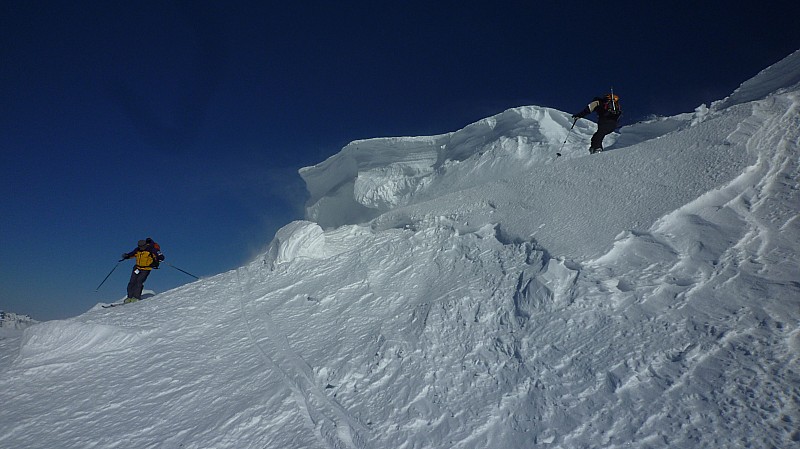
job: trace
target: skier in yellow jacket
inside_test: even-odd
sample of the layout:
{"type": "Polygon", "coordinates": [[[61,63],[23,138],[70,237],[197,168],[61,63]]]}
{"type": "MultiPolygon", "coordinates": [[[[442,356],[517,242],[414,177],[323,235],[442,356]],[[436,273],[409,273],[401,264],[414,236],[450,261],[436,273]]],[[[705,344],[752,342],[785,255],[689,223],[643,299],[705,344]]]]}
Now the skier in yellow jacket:
{"type": "Polygon", "coordinates": [[[158,268],[159,262],[164,260],[157,243],[149,238],[146,240],[139,240],[136,248],[132,251],[122,255],[123,260],[135,257],[136,261],[127,288],[127,298],[123,301],[126,303],[134,302],[140,300],[145,282],[152,269],[158,268]]]}

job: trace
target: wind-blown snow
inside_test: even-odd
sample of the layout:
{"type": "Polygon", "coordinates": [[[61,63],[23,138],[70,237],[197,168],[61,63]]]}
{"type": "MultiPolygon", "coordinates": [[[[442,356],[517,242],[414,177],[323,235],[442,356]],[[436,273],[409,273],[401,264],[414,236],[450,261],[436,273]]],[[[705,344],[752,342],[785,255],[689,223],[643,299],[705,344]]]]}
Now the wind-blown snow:
{"type": "MultiPolygon", "coordinates": [[[[571,121],[569,115],[549,108],[522,107],[508,110],[498,115],[474,123],[457,132],[431,137],[371,139],[354,142],[321,164],[300,170],[311,196],[307,217],[325,227],[362,223],[398,207],[427,201],[451,192],[457,192],[503,178],[511,173],[516,173],[553,162],[556,156],[554,148],[567,137],[571,121]]],[[[586,136],[594,132],[590,123],[582,121],[575,128],[575,135],[586,136]]]]}
{"type": "Polygon", "coordinates": [[[123,307],[95,308],[73,319],[43,323],[26,329],[12,357],[0,358],[0,447],[369,448],[546,448],[789,447],[800,444],[800,89],[796,75],[800,53],[796,53],[743,84],[729,98],[689,113],[632,125],[607,139],[608,152],[590,156],[586,150],[595,125],[583,120],[570,132],[569,114],[536,106],[515,108],[442,136],[357,140],[323,163],[300,171],[309,188],[308,221],[292,222],[279,231],[263,255],[246,266],[123,307]]]}
{"type": "Polygon", "coordinates": [[[713,109],[721,110],[736,104],[759,100],[775,92],[796,91],[800,82],[800,59],[800,49],[788,57],[761,72],[753,78],[745,82],[728,97],[712,105],[713,109]]]}

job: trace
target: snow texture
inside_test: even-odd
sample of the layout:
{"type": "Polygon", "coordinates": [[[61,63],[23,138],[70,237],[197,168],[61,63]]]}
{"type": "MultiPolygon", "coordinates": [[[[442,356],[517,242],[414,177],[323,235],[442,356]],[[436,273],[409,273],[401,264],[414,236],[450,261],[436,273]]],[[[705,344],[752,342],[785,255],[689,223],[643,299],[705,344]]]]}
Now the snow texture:
{"type": "Polygon", "coordinates": [[[9,331],[22,330],[27,327],[37,323],[37,321],[28,316],[4,311],[0,310],[0,330],[9,331]]]}
{"type": "Polygon", "coordinates": [[[595,124],[582,119],[570,132],[570,114],[538,106],[518,107],[441,136],[357,140],[321,164],[301,170],[311,196],[306,220],[286,224],[262,255],[246,266],[117,308],[96,307],[75,318],[37,324],[15,339],[0,339],[0,444],[2,448],[471,448],[645,448],[798,447],[800,443],[800,99],[800,51],[750,79],[727,98],[693,112],[631,125],[606,138],[607,152],[589,156],[587,148],[595,124]]]}

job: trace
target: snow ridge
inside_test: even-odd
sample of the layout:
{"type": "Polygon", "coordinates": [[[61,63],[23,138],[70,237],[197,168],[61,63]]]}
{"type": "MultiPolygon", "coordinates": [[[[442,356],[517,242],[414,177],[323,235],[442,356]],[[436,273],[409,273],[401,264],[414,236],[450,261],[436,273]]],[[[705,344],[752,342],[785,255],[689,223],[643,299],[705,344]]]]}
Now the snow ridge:
{"type": "MultiPolygon", "coordinates": [[[[307,218],[326,228],[366,222],[394,208],[424,201],[449,193],[495,180],[507,174],[554,161],[556,156],[552,148],[567,137],[571,123],[568,113],[532,105],[508,110],[498,115],[481,120],[453,133],[427,137],[387,138],[356,141],[346,146],[341,152],[318,165],[301,169],[300,174],[306,182],[310,197],[307,209],[307,218]]],[[[585,138],[593,133],[590,123],[583,121],[575,126],[574,134],[585,138]]]]}

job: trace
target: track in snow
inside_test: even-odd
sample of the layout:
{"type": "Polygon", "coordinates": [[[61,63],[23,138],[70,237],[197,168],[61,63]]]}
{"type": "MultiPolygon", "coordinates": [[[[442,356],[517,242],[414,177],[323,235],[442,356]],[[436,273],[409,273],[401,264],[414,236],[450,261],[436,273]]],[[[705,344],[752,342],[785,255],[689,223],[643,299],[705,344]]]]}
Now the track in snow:
{"type": "Polygon", "coordinates": [[[334,449],[364,449],[368,448],[364,435],[369,433],[369,430],[352,418],[342,406],[328,397],[325,393],[313,380],[312,370],[299,354],[293,351],[285,335],[281,333],[269,314],[259,317],[264,323],[264,335],[260,339],[255,336],[246,311],[246,300],[247,294],[241,281],[240,270],[247,270],[246,266],[236,270],[236,278],[240,293],[240,311],[249,337],[265,364],[276,369],[281,373],[310,429],[316,436],[322,447],[334,449]]]}

